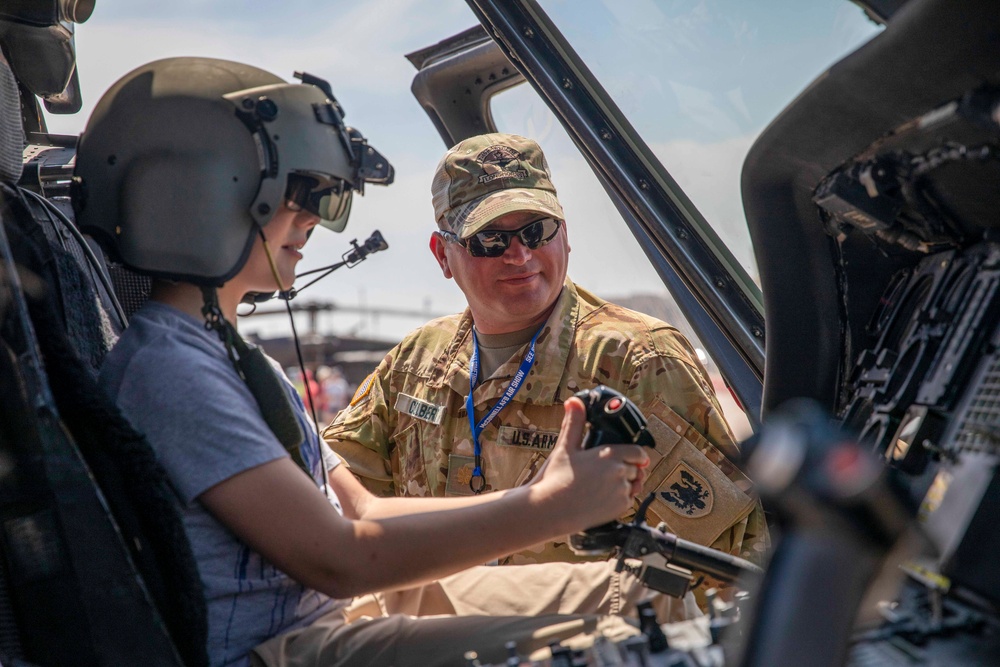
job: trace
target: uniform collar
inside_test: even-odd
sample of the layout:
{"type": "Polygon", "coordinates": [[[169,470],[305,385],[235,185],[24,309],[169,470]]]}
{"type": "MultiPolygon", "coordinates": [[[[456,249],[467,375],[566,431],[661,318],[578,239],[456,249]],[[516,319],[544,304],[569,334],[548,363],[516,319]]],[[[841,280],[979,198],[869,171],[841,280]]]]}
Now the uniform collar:
{"type": "MultiPolygon", "coordinates": [[[[566,398],[557,395],[571,349],[580,313],[579,297],[575,286],[568,278],[554,308],[536,342],[536,362],[517,395],[517,401],[549,406],[566,398]]],[[[466,309],[462,316],[448,350],[448,356],[452,361],[442,381],[458,394],[466,396],[469,386],[470,362],[472,351],[472,331],[473,323],[470,309],[466,309]]],[[[496,400],[503,394],[510,380],[516,373],[527,346],[523,346],[509,361],[501,365],[490,379],[481,378],[474,397],[477,404],[496,400]]]]}

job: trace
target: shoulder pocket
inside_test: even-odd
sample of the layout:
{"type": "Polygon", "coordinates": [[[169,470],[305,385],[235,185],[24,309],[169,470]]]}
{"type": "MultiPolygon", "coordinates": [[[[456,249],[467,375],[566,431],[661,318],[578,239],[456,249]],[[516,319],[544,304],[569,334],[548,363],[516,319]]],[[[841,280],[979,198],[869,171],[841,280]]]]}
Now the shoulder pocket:
{"type": "Polygon", "coordinates": [[[729,527],[746,517],[754,507],[755,499],[752,484],[723,454],[677,413],[660,401],[656,401],[647,415],[648,427],[656,442],[656,452],[649,452],[652,460],[649,475],[644,487],[644,494],[655,493],[646,522],[654,525],[659,521],[666,523],[668,529],[681,537],[701,544],[710,545],[729,527]]]}

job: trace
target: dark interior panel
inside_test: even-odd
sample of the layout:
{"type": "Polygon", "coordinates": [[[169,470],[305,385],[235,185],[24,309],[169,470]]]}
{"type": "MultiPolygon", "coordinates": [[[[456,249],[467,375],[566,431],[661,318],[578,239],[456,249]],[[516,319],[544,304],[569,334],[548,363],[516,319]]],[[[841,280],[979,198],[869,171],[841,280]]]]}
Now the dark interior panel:
{"type": "MultiPolygon", "coordinates": [[[[881,149],[879,142],[905,129],[913,153],[923,153],[921,118],[948,103],[1000,83],[1000,65],[996,57],[1000,20],[994,1],[958,3],[932,0],[908,3],[893,16],[884,32],[821,76],[765,130],[748,155],[743,172],[744,205],[760,271],[769,335],[764,401],[765,412],[796,396],[809,396],[832,408],[837,405],[840,381],[854,350],[861,348],[859,337],[888,281],[899,270],[920,260],[923,254],[897,245],[890,252],[856,229],[831,235],[822,209],[814,203],[817,187],[837,169],[881,149]]],[[[956,204],[964,179],[948,173],[959,167],[952,165],[940,172],[941,207],[964,212],[962,204],[956,204]]],[[[972,244],[983,232],[973,221],[953,224],[975,228],[956,241],[972,244]]],[[[931,140],[936,147],[952,139],[947,132],[931,140]]],[[[993,167],[975,166],[981,173],[993,167]]]]}

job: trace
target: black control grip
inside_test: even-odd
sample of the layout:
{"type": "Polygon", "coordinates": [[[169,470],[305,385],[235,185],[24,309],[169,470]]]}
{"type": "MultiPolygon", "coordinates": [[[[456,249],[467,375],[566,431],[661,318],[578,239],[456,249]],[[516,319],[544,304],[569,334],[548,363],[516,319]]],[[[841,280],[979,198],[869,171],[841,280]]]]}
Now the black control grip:
{"type": "MultiPolygon", "coordinates": [[[[624,395],[603,385],[579,392],[575,395],[585,403],[589,428],[582,445],[587,449],[604,445],[631,444],[654,447],[655,443],[644,416],[635,404],[624,395]]],[[[762,572],[761,568],[746,560],[721,551],[679,538],[675,535],[647,527],[641,530],[649,546],[666,557],[667,561],[691,570],[705,573],[725,582],[731,582],[747,574],[759,576],[762,572]]],[[[622,546],[629,538],[628,528],[615,520],[570,536],[570,548],[579,555],[600,555],[617,546],[622,546]]]]}
{"type": "MultiPolygon", "coordinates": [[[[591,389],[578,392],[575,396],[582,400],[586,408],[586,416],[589,428],[584,437],[583,448],[588,449],[604,445],[625,444],[636,444],[649,447],[655,447],[654,439],[647,429],[646,419],[636,405],[623,394],[603,385],[599,385],[591,389]]],[[[580,555],[597,555],[605,553],[618,544],[620,523],[615,520],[570,536],[570,548],[580,555]]]]}
{"type": "Polygon", "coordinates": [[[636,444],[649,447],[655,447],[654,439],[648,431],[645,417],[634,403],[621,393],[603,385],[599,385],[591,389],[581,391],[574,395],[583,401],[586,408],[586,417],[590,427],[583,444],[585,450],[607,444],[636,444]]]}

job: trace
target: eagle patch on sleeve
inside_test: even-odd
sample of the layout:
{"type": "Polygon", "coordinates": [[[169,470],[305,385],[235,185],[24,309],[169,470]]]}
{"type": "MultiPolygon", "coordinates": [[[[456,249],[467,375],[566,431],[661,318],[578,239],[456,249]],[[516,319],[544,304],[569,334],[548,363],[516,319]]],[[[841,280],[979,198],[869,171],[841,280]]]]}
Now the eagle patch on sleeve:
{"type": "Polygon", "coordinates": [[[668,475],[657,491],[659,498],[669,509],[682,516],[693,518],[697,518],[708,515],[712,509],[714,501],[714,496],[712,487],[707,480],[684,461],[680,461],[668,475]]]}

